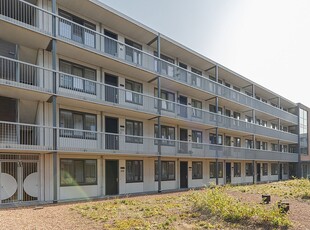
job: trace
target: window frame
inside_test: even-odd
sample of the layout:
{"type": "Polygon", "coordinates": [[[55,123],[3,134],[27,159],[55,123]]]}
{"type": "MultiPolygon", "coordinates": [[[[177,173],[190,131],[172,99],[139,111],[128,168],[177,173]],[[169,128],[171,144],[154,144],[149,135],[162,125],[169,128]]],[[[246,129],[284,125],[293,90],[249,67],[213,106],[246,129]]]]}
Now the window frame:
{"type": "MultiPolygon", "coordinates": [[[[162,125],[161,128],[161,132],[162,132],[160,136],[161,145],[166,146],[174,146],[176,145],[175,141],[176,143],[175,138],[176,138],[175,133],[175,127],[171,126],[162,125]],[[166,128],[167,130],[164,134],[169,134],[171,130],[169,132],[169,129],[173,129],[173,131],[174,139],[170,139],[165,137],[166,138],[163,138],[163,130],[165,130],[166,128]]],[[[157,124],[154,124],[154,134],[155,138],[157,138],[158,126],[157,124]]],[[[155,139],[154,142],[155,145],[159,144],[158,143],[158,139],[155,139]]]]}
{"type": "Polygon", "coordinates": [[[63,109],[59,109],[59,127],[64,129],[60,129],[59,135],[60,137],[69,138],[85,139],[90,140],[96,140],[97,138],[97,133],[93,133],[93,132],[97,132],[97,116],[96,114],[86,113],[71,110],[63,109]],[[64,127],[61,122],[62,120],[62,112],[71,113],[71,118],[72,126],[74,127],[64,127]],[[94,118],[95,124],[95,130],[93,130],[85,129],[86,123],[86,116],[91,116],[94,118]],[[75,128],[74,122],[75,122],[74,116],[82,116],[82,122],[83,128],[80,130],[81,129],[77,129],[75,130],[79,130],[79,131],[74,132],[75,128]],[[79,133],[82,132],[82,134],[76,134],[79,133]],[[87,132],[90,131],[92,132],[87,132]],[[73,134],[68,134],[71,133],[73,134]]]}
{"type": "Polygon", "coordinates": [[[268,170],[269,172],[268,167],[268,163],[262,163],[263,173],[262,171],[262,176],[268,176],[268,170]]]}
{"type": "Polygon", "coordinates": [[[203,132],[198,130],[192,130],[192,148],[201,149],[203,148],[203,132]],[[201,140],[199,141],[197,141],[197,136],[198,138],[197,134],[200,134],[201,138],[201,140]]]}
{"type": "Polygon", "coordinates": [[[126,143],[130,143],[143,144],[143,122],[135,120],[127,119],[125,119],[125,132],[126,136],[125,137],[125,141],[126,143]],[[128,134],[128,127],[127,123],[132,123],[133,130],[133,134],[128,134]],[[136,134],[135,127],[141,127],[141,130],[138,131],[138,134],[136,134]],[[140,133],[141,131],[141,135],[139,135],[140,133]],[[137,124],[138,126],[134,125],[137,124]],[[127,136],[128,135],[130,136],[127,136]]]}
{"type": "Polygon", "coordinates": [[[59,59],[59,71],[64,74],[60,74],[59,87],[71,90],[89,94],[94,95],[96,95],[97,88],[96,86],[97,74],[97,70],[65,60],[61,59],[59,59]],[[78,68],[82,70],[82,76],[78,76],[73,73],[74,72],[74,68],[78,68]],[[70,73],[63,71],[62,68],[63,65],[67,65],[68,68],[70,65],[70,73]],[[76,79],[76,81],[82,81],[82,88],[80,87],[76,87],[74,82],[75,80],[76,79]],[[87,70],[94,73],[94,77],[92,79],[90,78],[86,74],[87,70]],[[88,87],[92,86],[95,90],[90,90],[86,87],[88,86],[88,87]],[[79,78],[74,78],[73,76],[75,76],[79,78]],[[69,74],[70,75],[65,75],[65,74],[69,74]]]}
{"type": "Polygon", "coordinates": [[[240,171],[242,170],[241,167],[241,162],[234,162],[234,177],[241,177],[242,172],[240,171]]]}
{"type": "Polygon", "coordinates": [[[252,176],[254,175],[253,172],[254,170],[253,163],[249,162],[246,162],[245,165],[245,175],[246,177],[249,176],[247,177],[252,176]]]}
{"type": "Polygon", "coordinates": [[[198,179],[203,179],[203,162],[201,161],[192,161],[192,178],[193,180],[198,179]],[[197,170],[197,174],[194,174],[194,172],[196,172],[197,170]]]}
{"type": "MultiPolygon", "coordinates": [[[[98,172],[97,170],[98,168],[97,163],[98,165],[98,160],[96,159],[88,159],[70,158],[61,158],[60,161],[60,187],[79,186],[85,186],[94,185],[98,185],[98,172]],[[83,162],[83,179],[84,183],[75,183],[74,184],[73,179],[71,183],[63,183],[63,179],[65,179],[63,174],[64,172],[62,169],[62,162],[65,161],[72,161],[73,163],[73,172],[76,173],[76,168],[75,162],[83,162]],[[94,161],[95,165],[95,181],[91,183],[86,183],[86,174],[85,169],[86,165],[86,161],[94,161]]],[[[74,178],[76,178],[76,175],[74,175],[74,178]]]]}
{"type": "Polygon", "coordinates": [[[144,176],[143,169],[144,171],[143,164],[143,160],[126,160],[125,165],[126,163],[126,183],[140,183],[144,182],[144,176]],[[131,172],[133,178],[137,177],[140,179],[134,179],[130,180],[128,176],[128,170],[129,168],[128,163],[130,163],[133,165],[131,166],[134,172],[131,172]],[[137,170],[139,172],[138,175],[139,173],[138,177],[136,174],[137,170]],[[137,165],[138,169],[135,168],[137,165]],[[134,164],[137,163],[139,164],[134,164]]]}
{"type": "MultiPolygon", "coordinates": [[[[176,172],[175,161],[161,161],[161,171],[162,169],[161,176],[161,181],[174,181],[176,177],[176,172]],[[168,173],[165,178],[165,175],[163,175],[165,168],[169,170],[166,170],[168,173]],[[169,178],[169,175],[172,171],[173,169],[173,178],[169,178]],[[172,164],[173,168],[171,169],[170,167],[172,164]]],[[[158,162],[156,159],[154,162],[154,176],[155,181],[158,181],[158,162]]]]}
{"type": "Polygon", "coordinates": [[[143,105],[143,84],[139,82],[127,79],[125,79],[125,102],[126,102],[139,105],[143,105]],[[136,85],[139,85],[141,92],[134,90],[136,85]],[[128,89],[128,84],[132,84],[132,85],[134,89],[128,89]],[[129,100],[127,97],[127,95],[128,97],[130,92],[131,94],[132,100],[129,100]],[[138,100],[133,99],[135,98],[138,98],[138,100]]]}
{"type": "MultiPolygon", "coordinates": [[[[210,179],[212,179],[216,178],[216,162],[209,162],[209,167],[210,179]],[[215,170],[214,171],[214,172],[211,171],[215,170]]],[[[218,162],[218,178],[223,178],[223,162],[218,162]]]]}
{"type": "Polygon", "coordinates": [[[274,176],[279,174],[279,167],[278,163],[271,163],[271,175],[274,176]]]}

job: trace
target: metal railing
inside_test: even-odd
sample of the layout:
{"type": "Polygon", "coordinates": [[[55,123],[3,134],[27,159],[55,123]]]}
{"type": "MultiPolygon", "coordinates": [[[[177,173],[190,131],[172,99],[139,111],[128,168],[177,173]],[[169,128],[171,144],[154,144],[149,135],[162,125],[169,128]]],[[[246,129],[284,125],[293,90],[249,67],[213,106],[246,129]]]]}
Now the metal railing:
{"type": "MultiPolygon", "coordinates": [[[[209,158],[220,158],[247,159],[276,160],[281,159],[281,161],[298,161],[298,154],[279,152],[234,147],[210,144],[176,140],[170,139],[161,139],[142,136],[125,135],[121,134],[65,128],[57,127],[57,150],[62,151],[100,152],[105,153],[149,155],[157,156],[157,143],[161,143],[163,156],[187,156],[209,158]]],[[[0,121],[0,149],[36,150],[44,150],[53,151],[53,128],[39,125],[0,121]]]]}
{"type": "Polygon", "coordinates": [[[57,95],[94,102],[99,104],[108,105],[149,113],[156,115],[157,111],[158,102],[161,102],[162,115],[168,117],[172,117],[198,123],[250,133],[267,136],[272,138],[294,142],[298,142],[298,135],[261,126],[251,123],[222,115],[213,113],[209,111],[182,104],[167,100],[157,98],[157,97],[125,89],[121,87],[117,87],[92,80],[61,72],[48,69],[12,59],[0,56],[0,84],[14,86],[39,91],[51,93],[53,82],[52,80],[53,72],[56,72],[56,81],[57,85],[56,90],[57,95]]]}
{"type": "Polygon", "coordinates": [[[52,136],[52,128],[37,125],[20,123],[16,123],[10,122],[0,121],[0,149],[20,149],[43,150],[47,150],[52,148],[52,142],[50,139],[52,136]]]}
{"type": "Polygon", "coordinates": [[[51,34],[52,26],[52,16],[55,16],[57,21],[57,29],[59,38],[61,38],[91,50],[125,62],[160,75],[174,80],[195,88],[227,99],[250,107],[257,110],[279,117],[281,119],[297,124],[298,120],[297,116],[268,104],[257,99],[213,81],[205,77],[184,69],[174,64],[161,59],[151,54],[128,45],[82,25],[55,14],[22,0],[0,0],[0,13],[3,19],[9,20],[26,27],[30,26],[40,30],[47,34],[51,34]]]}

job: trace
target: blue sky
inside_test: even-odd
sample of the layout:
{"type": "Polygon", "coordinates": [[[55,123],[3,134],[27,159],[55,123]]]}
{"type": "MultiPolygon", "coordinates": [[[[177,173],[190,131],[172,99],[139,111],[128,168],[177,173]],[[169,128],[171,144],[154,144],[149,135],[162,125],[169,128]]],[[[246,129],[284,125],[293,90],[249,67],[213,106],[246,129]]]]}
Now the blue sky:
{"type": "Polygon", "coordinates": [[[310,64],[310,1],[306,0],[214,0],[158,0],[154,1],[140,0],[99,0],[107,5],[121,12],[155,30],[175,40],[217,62],[275,92],[294,102],[300,102],[310,108],[310,92],[308,85],[310,72],[308,68],[310,64]]]}

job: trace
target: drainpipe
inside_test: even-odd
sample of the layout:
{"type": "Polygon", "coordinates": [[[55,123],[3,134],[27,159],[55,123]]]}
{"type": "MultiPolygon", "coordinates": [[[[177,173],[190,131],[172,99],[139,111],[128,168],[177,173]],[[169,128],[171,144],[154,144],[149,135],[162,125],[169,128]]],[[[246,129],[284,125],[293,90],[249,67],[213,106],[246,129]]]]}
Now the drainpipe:
{"type": "MultiPolygon", "coordinates": [[[[161,169],[162,171],[161,162],[161,105],[161,99],[160,101],[161,95],[161,80],[159,75],[158,73],[157,80],[157,85],[158,109],[158,116],[157,120],[158,130],[157,134],[158,142],[158,193],[161,193],[161,179],[162,181],[161,174],[161,169]]],[[[159,60],[160,58],[160,34],[158,34],[157,41],[157,53],[159,60]]],[[[156,63],[158,63],[157,69],[160,74],[161,68],[161,62],[160,60],[156,63]]]]}
{"type": "MultiPolygon", "coordinates": [[[[58,179],[57,165],[58,161],[57,160],[57,123],[56,118],[57,114],[56,99],[56,76],[56,45],[56,16],[54,15],[52,17],[52,36],[53,34],[52,43],[52,59],[53,79],[53,91],[54,95],[52,97],[52,107],[53,127],[53,203],[57,203],[58,199],[58,188],[57,177],[58,179]]],[[[52,0],[52,14],[56,14],[56,0],[52,0]]]]}

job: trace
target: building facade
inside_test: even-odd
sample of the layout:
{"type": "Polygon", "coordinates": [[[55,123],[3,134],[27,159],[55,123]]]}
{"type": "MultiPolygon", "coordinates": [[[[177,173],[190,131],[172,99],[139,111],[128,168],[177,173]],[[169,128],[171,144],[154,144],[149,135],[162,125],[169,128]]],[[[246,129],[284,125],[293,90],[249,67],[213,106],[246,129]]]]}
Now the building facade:
{"type": "Polygon", "coordinates": [[[0,199],[0,203],[32,201],[55,201],[73,199],[84,199],[119,194],[138,193],[205,186],[211,183],[222,184],[255,183],[282,180],[298,175],[308,177],[308,167],[308,108],[289,100],[205,57],[112,9],[96,0],[69,0],[0,0],[0,199]]]}

